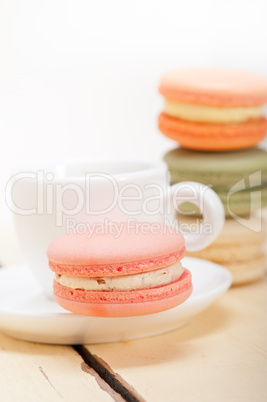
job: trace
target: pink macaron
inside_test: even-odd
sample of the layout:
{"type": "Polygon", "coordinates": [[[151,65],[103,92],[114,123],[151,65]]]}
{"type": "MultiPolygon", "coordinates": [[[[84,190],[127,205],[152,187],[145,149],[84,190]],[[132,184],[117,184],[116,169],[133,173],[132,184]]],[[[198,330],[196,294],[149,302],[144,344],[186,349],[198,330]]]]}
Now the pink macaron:
{"type": "Polygon", "coordinates": [[[57,303],[67,310],[79,314],[102,317],[121,317],[151,314],[173,308],[186,300],[192,292],[192,284],[190,271],[182,267],[180,260],[185,256],[184,237],[175,228],[157,223],[139,222],[117,222],[105,227],[100,230],[97,226],[92,230],[82,234],[71,233],[55,239],[49,246],[47,252],[50,269],[55,272],[54,289],[54,297],[57,303]]]}

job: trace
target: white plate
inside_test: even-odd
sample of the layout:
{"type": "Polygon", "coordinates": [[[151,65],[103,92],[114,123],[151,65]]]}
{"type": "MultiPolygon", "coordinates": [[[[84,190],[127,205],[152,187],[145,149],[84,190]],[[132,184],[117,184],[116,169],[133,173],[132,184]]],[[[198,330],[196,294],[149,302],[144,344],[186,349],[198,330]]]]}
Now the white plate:
{"type": "Polygon", "coordinates": [[[231,274],[224,268],[214,263],[196,258],[186,257],[183,261],[183,265],[189,268],[192,274],[193,282],[193,292],[189,299],[181,305],[167,311],[146,316],[118,318],[103,318],[82,316],[71,313],[58,306],[53,300],[49,300],[43,293],[33,277],[27,267],[23,265],[3,268],[0,269],[0,329],[5,333],[13,337],[34,342],[62,344],[81,344],[111,342],[150,336],[166,332],[185,325],[193,316],[205,309],[230,287],[232,280],[231,274]]]}

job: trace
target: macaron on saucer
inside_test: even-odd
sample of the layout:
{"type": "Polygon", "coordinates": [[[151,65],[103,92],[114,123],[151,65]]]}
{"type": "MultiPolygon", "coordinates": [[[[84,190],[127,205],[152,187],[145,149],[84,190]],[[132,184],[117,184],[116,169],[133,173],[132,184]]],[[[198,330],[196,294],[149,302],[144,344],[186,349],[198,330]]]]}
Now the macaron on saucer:
{"type": "Polygon", "coordinates": [[[0,270],[0,328],[3,333],[16,338],[35,342],[71,345],[120,341],[157,335],[182,327],[186,324],[195,316],[206,309],[220,297],[231,285],[231,275],[225,268],[212,262],[185,256],[183,260],[184,266],[189,266],[192,273],[193,293],[185,302],[171,309],[159,313],[141,316],[129,317],[92,317],[78,314],[74,314],[58,305],[55,301],[46,296],[27,265],[19,265],[3,267],[0,270]]]}
{"type": "Polygon", "coordinates": [[[165,154],[164,160],[167,164],[170,171],[172,183],[177,183],[186,180],[196,181],[210,186],[218,194],[222,201],[225,209],[226,216],[247,215],[254,211],[267,205],[267,151],[257,147],[247,150],[226,152],[202,152],[179,148],[174,149],[165,154]]]}
{"type": "Polygon", "coordinates": [[[47,253],[50,269],[56,273],[54,283],[54,297],[56,302],[64,308],[78,314],[102,317],[122,317],[152,314],[172,308],[184,302],[192,293],[191,273],[181,266],[180,260],[185,256],[185,248],[183,235],[173,228],[169,226],[157,223],[139,222],[118,222],[119,236],[113,233],[112,228],[104,233],[98,234],[95,230],[93,233],[75,234],[71,233],[55,239],[48,248],[47,253]]]}
{"type": "Polygon", "coordinates": [[[263,116],[263,106],[267,101],[267,79],[254,74],[240,71],[223,69],[201,68],[197,69],[188,69],[172,71],[162,77],[159,89],[160,94],[165,98],[164,112],[159,115],[159,129],[166,136],[178,142],[183,147],[191,149],[207,151],[222,151],[242,149],[253,147],[265,137],[267,129],[267,120],[263,116]]]}

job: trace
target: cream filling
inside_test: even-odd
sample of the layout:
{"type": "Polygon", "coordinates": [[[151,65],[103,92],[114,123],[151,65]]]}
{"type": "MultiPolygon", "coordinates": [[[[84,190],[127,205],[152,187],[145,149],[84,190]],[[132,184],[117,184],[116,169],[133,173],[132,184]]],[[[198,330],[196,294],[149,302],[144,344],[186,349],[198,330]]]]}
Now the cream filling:
{"type": "Polygon", "coordinates": [[[107,290],[112,291],[135,290],[139,289],[152,288],[168,284],[179,279],[184,270],[180,262],[177,262],[176,264],[153,271],[133,275],[129,275],[108,277],[90,277],[92,278],[85,277],[83,278],[56,274],[55,279],[58,283],[71,289],[94,290],[107,290]]]}
{"type": "Polygon", "coordinates": [[[263,106],[249,107],[217,107],[183,103],[168,99],[165,99],[164,111],[168,115],[182,119],[192,121],[201,122],[224,123],[236,123],[258,118],[263,115],[263,106]]]}

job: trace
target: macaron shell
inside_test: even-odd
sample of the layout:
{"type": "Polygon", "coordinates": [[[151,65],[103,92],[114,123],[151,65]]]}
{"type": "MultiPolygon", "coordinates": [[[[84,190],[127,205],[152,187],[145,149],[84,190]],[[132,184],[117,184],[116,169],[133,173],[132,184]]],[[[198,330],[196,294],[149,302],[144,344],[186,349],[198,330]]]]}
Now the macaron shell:
{"type": "Polygon", "coordinates": [[[210,260],[222,264],[226,262],[237,261],[244,261],[258,256],[262,254],[263,245],[260,243],[245,244],[241,243],[237,244],[230,245],[230,244],[223,246],[218,244],[214,244],[203,250],[196,252],[188,252],[188,256],[210,260]]]}
{"type": "Polygon", "coordinates": [[[173,183],[187,180],[198,181],[205,184],[210,185],[217,190],[228,189],[239,181],[260,170],[261,171],[262,181],[267,181],[267,150],[258,147],[247,149],[248,150],[215,153],[211,152],[202,152],[189,150],[181,148],[176,148],[171,150],[164,155],[164,160],[167,164],[170,171],[173,183]]]}
{"type": "Polygon", "coordinates": [[[267,187],[266,185],[263,187],[256,187],[242,191],[239,191],[230,195],[224,191],[224,193],[218,192],[217,193],[221,200],[224,206],[226,215],[228,216],[232,216],[236,215],[245,216],[255,212],[261,208],[267,206],[267,187]]]}
{"type": "MultiPolygon", "coordinates": [[[[234,219],[226,219],[222,231],[214,242],[206,248],[202,250],[194,252],[187,252],[187,254],[198,258],[210,259],[216,262],[227,261],[241,260],[254,258],[263,253],[264,243],[266,239],[266,221],[259,216],[252,216],[251,217],[247,216],[244,220],[238,221],[234,219]]],[[[190,216],[179,216],[178,219],[180,225],[187,226],[191,231],[198,228],[202,221],[201,219],[190,216]]]]}
{"type": "Polygon", "coordinates": [[[106,292],[75,290],[67,288],[54,282],[54,297],[56,302],[64,308],[78,314],[103,317],[116,317],[144,315],[156,313],[176,306],[184,302],[192,294],[192,289],[191,274],[186,268],[179,280],[168,285],[163,286],[151,289],[144,289],[140,291],[106,292]]]}
{"type": "Polygon", "coordinates": [[[168,116],[167,114],[161,113],[158,120],[159,130],[167,137],[178,142],[182,147],[195,150],[212,151],[226,151],[250,148],[258,144],[265,137],[267,129],[267,121],[264,117],[236,124],[226,124],[204,123],[192,122],[168,116]]]}
{"type": "MultiPolygon", "coordinates": [[[[213,190],[217,193],[224,205],[226,216],[232,216],[234,214],[242,216],[252,214],[250,213],[267,205],[267,151],[260,148],[253,148],[241,151],[221,152],[202,152],[189,150],[180,148],[176,148],[165,154],[164,159],[168,166],[171,176],[171,182],[174,184],[187,180],[196,181],[211,186],[213,190]],[[240,188],[235,190],[234,186],[240,182],[240,188]]],[[[195,212],[200,213],[191,204],[185,203],[179,208],[185,212],[195,212]]]]}
{"type": "Polygon", "coordinates": [[[173,264],[184,256],[185,248],[183,235],[174,228],[169,226],[158,223],[138,222],[120,222],[115,224],[120,228],[120,233],[116,235],[112,230],[113,226],[108,227],[104,233],[99,234],[96,230],[91,233],[75,234],[71,233],[60,237],[54,240],[48,248],[47,252],[50,268],[55,272],[62,274],[79,276],[122,275],[138,272],[143,272],[173,264]]]}
{"type": "Polygon", "coordinates": [[[144,302],[137,302],[133,304],[106,304],[98,303],[90,304],[83,302],[76,302],[65,299],[58,296],[54,296],[55,301],[62,307],[76,314],[99,317],[124,317],[139,316],[153,314],[168,310],[177,306],[182,303],[188,299],[192,292],[190,289],[180,294],[164,299],[151,302],[152,301],[144,302]]]}
{"type": "Polygon", "coordinates": [[[122,263],[101,265],[94,265],[90,264],[86,265],[65,264],[55,263],[49,261],[49,266],[52,271],[59,274],[72,276],[87,277],[108,276],[123,275],[147,272],[153,270],[165,267],[174,264],[185,256],[186,249],[184,247],[177,252],[158,258],[152,258],[144,260],[130,262],[126,263],[122,263]]]}
{"type": "Polygon", "coordinates": [[[248,260],[228,262],[223,264],[225,268],[227,268],[231,273],[233,277],[232,285],[240,285],[249,283],[254,282],[263,278],[267,271],[266,260],[266,255],[262,254],[255,258],[248,260]]]}
{"type": "Polygon", "coordinates": [[[188,69],[175,70],[167,73],[162,77],[159,89],[159,91],[164,97],[175,100],[196,104],[220,106],[244,106],[263,105],[267,100],[267,79],[252,73],[241,71],[227,69],[205,68],[194,68],[188,69]]]}
{"type": "MultiPolygon", "coordinates": [[[[209,260],[222,265],[230,271],[233,276],[233,285],[243,284],[261,279],[266,274],[266,258],[264,254],[264,247],[266,239],[266,221],[259,216],[246,217],[247,227],[243,222],[239,222],[233,219],[226,219],[223,230],[213,244],[203,250],[196,252],[187,252],[187,256],[209,260]]],[[[181,216],[178,221],[191,229],[196,222],[196,219],[188,216],[181,216]]]]}
{"type": "MultiPolygon", "coordinates": [[[[251,190],[243,191],[239,191],[233,194],[228,197],[228,193],[227,189],[225,192],[218,191],[214,188],[222,202],[224,207],[226,217],[245,216],[255,212],[260,209],[267,206],[267,186],[259,188],[252,188],[251,190]]],[[[196,215],[197,217],[201,216],[199,209],[190,203],[183,203],[179,208],[181,212],[196,215]]]]}

